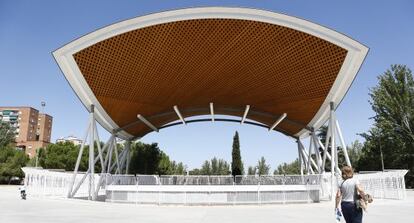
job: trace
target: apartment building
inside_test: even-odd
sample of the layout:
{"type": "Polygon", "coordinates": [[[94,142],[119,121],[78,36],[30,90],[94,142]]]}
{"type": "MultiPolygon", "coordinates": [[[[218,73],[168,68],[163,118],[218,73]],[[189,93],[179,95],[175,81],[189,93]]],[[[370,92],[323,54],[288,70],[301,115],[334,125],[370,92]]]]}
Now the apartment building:
{"type": "Polygon", "coordinates": [[[32,159],[36,154],[36,149],[47,146],[51,140],[51,133],[52,127],[53,117],[47,114],[41,114],[38,110],[31,107],[0,107],[0,121],[7,122],[16,129],[16,139],[15,137],[16,146],[20,148],[26,152],[32,159]]]}

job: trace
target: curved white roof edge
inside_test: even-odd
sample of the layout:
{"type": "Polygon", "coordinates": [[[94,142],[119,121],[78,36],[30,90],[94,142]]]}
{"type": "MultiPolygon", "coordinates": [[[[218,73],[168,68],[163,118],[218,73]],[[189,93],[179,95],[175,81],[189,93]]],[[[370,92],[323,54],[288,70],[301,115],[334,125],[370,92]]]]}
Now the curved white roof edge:
{"type": "MultiPolygon", "coordinates": [[[[78,52],[101,41],[126,32],[154,25],[178,21],[197,19],[220,18],[249,20],[263,22],[291,28],[297,30],[310,34],[330,42],[347,50],[347,55],[338,75],[328,95],[320,108],[314,117],[307,125],[316,129],[323,125],[329,117],[330,102],[334,102],[336,108],[345,95],[357,73],[369,49],[365,46],[354,40],[340,33],[317,24],[298,18],[268,11],[245,8],[217,7],[203,7],[199,8],[191,8],[175,10],[151,14],[134,18],[113,24],[83,36],[53,52],[54,57],[66,78],[84,105],[88,108],[93,104],[95,105],[95,112],[97,121],[110,133],[120,127],[113,121],[100,104],[81,73],[72,55],[78,52]]],[[[130,139],[134,137],[125,131],[121,131],[117,134],[119,138],[130,139]]],[[[306,137],[309,130],[303,129],[294,136],[298,137],[306,137]]]]}

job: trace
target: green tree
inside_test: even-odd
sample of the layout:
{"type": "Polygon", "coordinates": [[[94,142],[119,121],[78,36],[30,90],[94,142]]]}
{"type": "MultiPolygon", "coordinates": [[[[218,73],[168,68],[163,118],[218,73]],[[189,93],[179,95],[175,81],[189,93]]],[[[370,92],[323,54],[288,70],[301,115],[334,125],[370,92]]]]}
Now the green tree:
{"type": "Polygon", "coordinates": [[[172,161],[170,164],[171,173],[169,174],[176,175],[185,175],[187,171],[187,168],[186,167],[182,162],[176,163],[176,161],[172,161]]]}
{"type": "Polygon", "coordinates": [[[270,166],[271,165],[267,165],[266,162],[265,158],[262,156],[260,160],[258,160],[257,169],[258,169],[258,173],[260,176],[263,175],[267,175],[269,174],[270,166]]]}
{"type": "Polygon", "coordinates": [[[162,158],[161,150],[159,148],[157,143],[145,144],[141,142],[131,143],[131,152],[130,167],[129,172],[133,174],[159,174],[159,163],[162,158]]]}
{"type": "Polygon", "coordinates": [[[11,146],[8,146],[0,148],[0,183],[7,183],[10,181],[11,177],[18,177],[22,178],[24,177],[24,173],[22,172],[21,168],[25,166],[29,159],[27,155],[23,151],[17,150],[11,146]]]}
{"type": "Polygon", "coordinates": [[[370,90],[370,102],[375,114],[374,118],[375,124],[367,133],[361,134],[366,140],[362,149],[361,157],[358,163],[358,168],[366,170],[381,170],[381,151],[383,152],[384,166],[389,169],[394,168],[402,168],[409,169],[406,181],[408,187],[414,187],[414,91],[414,81],[412,71],[407,67],[403,65],[393,65],[386,72],[378,77],[379,82],[378,85],[370,90]]]}
{"type": "Polygon", "coordinates": [[[228,175],[230,172],[230,166],[226,161],[222,159],[217,159],[215,156],[212,160],[211,158],[211,175],[228,175]]]}
{"type": "Polygon", "coordinates": [[[230,170],[230,166],[227,161],[226,161],[222,159],[218,159],[215,157],[210,160],[205,160],[202,165],[201,169],[194,169],[189,172],[190,175],[228,175],[231,173],[230,170]]]}
{"type": "Polygon", "coordinates": [[[131,144],[131,156],[130,160],[129,173],[136,174],[147,174],[170,175],[184,175],[187,171],[186,166],[182,162],[176,163],[176,161],[171,160],[168,155],[159,148],[157,143],[147,144],[140,142],[135,142],[131,144]]]}
{"type": "Polygon", "coordinates": [[[227,175],[231,174],[230,167],[231,166],[227,163],[228,162],[222,159],[219,159],[218,164],[218,171],[216,175],[227,175]]]}
{"type": "Polygon", "coordinates": [[[325,145],[327,133],[328,131],[328,126],[326,125],[322,126],[321,126],[317,132],[316,134],[320,140],[323,145],[325,145]]]}
{"type": "Polygon", "coordinates": [[[200,170],[200,174],[203,175],[211,175],[212,170],[211,169],[210,163],[207,159],[203,164],[200,170]]]}
{"type": "Polygon", "coordinates": [[[168,155],[167,155],[162,151],[160,151],[160,158],[158,166],[158,174],[163,175],[169,175],[173,174],[173,170],[172,167],[171,162],[168,155]]]}
{"type": "Polygon", "coordinates": [[[13,127],[7,122],[0,121],[0,148],[6,147],[6,146],[15,141],[15,128],[13,127]]]}
{"type": "Polygon", "coordinates": [[[200,169],[196,168],[194,169],[193,169],[189,171],[189,175],[202,175],[200,169]]]}
{"type": "Polygon", "coordinates": [[[297,158],[296,160],[288,164],[289,163],[285,163],[278,165],[278,166],[274,171],[274,175],[295,175],[300,174],[300,168],[299,161],[297,158]]]}
{"type": "MultiPolygon", "coordinates": [[[[37,150],[38,162],[39,166],[46,169],[63,169],[67,171],[72,171],[74,170],[80,147],[79,145],[77,146],[70,142],[59,142],[61,143],[51,144],[47,145],[45,148],[41,148],[37,150]]],[[[89,165],[88,162],[89,162],[88,158],[89,154],[89,146],[86,145],[84,148],[81,160],[78,171],[86,171],[89,165]]],[[[95,165],[95,172],[101,172],[101,167],[99,161],[95,165]]],[[[98,154],[97,146],[95,146],[95,154],[98,154]]]]}
{"type": "Polygon", "coordinates": [[[256,167],[250,166],[248,168],[248,175],[255,175],[256,173],[256,167]]]}
{"type": "MultiPolygon", "coordinates": [[[[361,143],[357,140],[355,140],[355,141],[350,144],[352,145],[347,146],[347,150],[349,158],[351,162],[352,167],[356,170],[358,170],[359,169],[358,164],[360,162],[358,162],[362,154],[362,152],[363,144],[361,143]]],[[[344,152],[342,147],[338,147],[338,160],[339,166],[340,168],[346,165],[347,165],[346,162],[344,152]]]]}
{"type": "Polygon", "coordinates": [[[237,131],[236,132],[233,138],[232,155],[231,170],[232,170],[231,172],[233,176],[240,175],[242,175],[244,172],[243,163],[241,157],[240,150],[239,135],[237,131]]]}

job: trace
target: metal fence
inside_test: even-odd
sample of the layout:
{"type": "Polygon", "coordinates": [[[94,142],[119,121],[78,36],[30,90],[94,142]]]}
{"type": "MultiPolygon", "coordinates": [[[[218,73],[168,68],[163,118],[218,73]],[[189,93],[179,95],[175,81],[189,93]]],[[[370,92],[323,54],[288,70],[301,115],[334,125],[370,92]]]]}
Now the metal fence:
{"type": "Polygon", "coordinates": [[[233,185],[234,181],[233,176],[194,176],[172,175],[163,175],[158,178],[160,179],[159,184],[164,185],[233,185]]]}
{"type": "Polygon", "coordinates": [[[243,175],[232,177],[234,176],[195,176],[173,175],[163,175],[159,176],[155,175],[108,175],[107,185],[319,185],[322,179],[322,175],[306,175],[302,176],[298,175],[279,175],[265,176],[243,175]]]}
{"type": "Polygon", "coordinates": [[[319,192],[318,188],[287,189],[287,190],[273,188],[269,189],[260,188],[255,185],[250,185],[246,187],[242,188],[235,186],[230,186],[232,190],[229,190],[228,186],[216,186],[219,191],[215,190],[209,186],[203,186],[198,187],[204,187],[196,190],[179,191],[159,190],[156,188],[151,188],[154,190],[140,190],[138,187],[110,188],[106,192],[106,201],[109,202],[125,203],[146,204],[158,204],[201,205],[211,205],[224,204],[228,205],[251,204],[273,204],[277,203],[282,204],[288,203],[319,202],[319,192]]]}
{"type": "MultiPolygon", "coordinates": [[[[25,172],[25,178],[24,182],[26,187],[27,193],[30,196],[47,196],[66,197],[68,192],[69,187],[73,178],[72,172],[59,171],[55,170],[50,170],[35,168],[29,168],[25,167],[21,169],[25,172]]],[[[88,183],[80,184],[77,194],[79,197],[88,195],[88,183]]],[[[75,179],[75,185],[77,185],[81,180],[84,176],[84,173],[78,173],[75,179]]],[[[100,180],[100,176],[97,174],[93,175],[96,183],[100,180]]]]}
{"type": "Polygon", "coordinates": [[[409,172],[406,170],[388,170],[384,172],[375,172],[360,174],[356,175],[356,177],[360,182],[366,192],[370,194],[375,198],[388,199],[406,199],[405,182],[404,176],[409,172]]]}
{"type": "MultiPolygon", "coordinates": [[[[329,173],[324,175],[258,176],[167,176],[145,175],[115,175],[105,174],[102,179],[103,183],[101,192],[107,194],[107,200],[121,202],[125,197],[124,202],[145,203],[156,203],[160,204],[167,203],[196,204],[233,204],[256,203],[312,202],[331,198],[331,178],[329,173]]],[[[66,197],[72,178],[72,172],[57,171],[34,168],[23,168],[25,175],[25,184],[29,196],[51,196],[66,197]]],[[[408,172],[405,170],[390,171],[359,174],[355,175],[368,193],[372,194],[375,199],[402,199],[406,198],[404,175],[408,172]]],[[[87,180],[79,188],[77,196],[88,196],[88,185],[87,180]]],[[[82,178],[84,173],[78,173],[75,180],[75,186],[82,178]]],[[[101,176],[94,174],[95,182],[99,182],[101,176]]]]}

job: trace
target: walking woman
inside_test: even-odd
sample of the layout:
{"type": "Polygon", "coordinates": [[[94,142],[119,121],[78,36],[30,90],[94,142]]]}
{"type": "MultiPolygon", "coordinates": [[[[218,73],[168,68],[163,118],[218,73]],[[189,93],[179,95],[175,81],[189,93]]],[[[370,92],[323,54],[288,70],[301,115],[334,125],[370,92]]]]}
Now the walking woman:
{"type": "Polygon", "coordinates": [[[353,177],[353,171],[350,166],[346,166],[342,168],[342,177],[343,181],[340,185],[336,195],[335,210],[338,210],[339,202],[341,205],[342,213],[345,219],[346,223],[362,223],[362,218],[363,214],[362,209],[357,207],[358,196],[363,196],[364,198],[365,194],[358,180],[353,177]]]}

